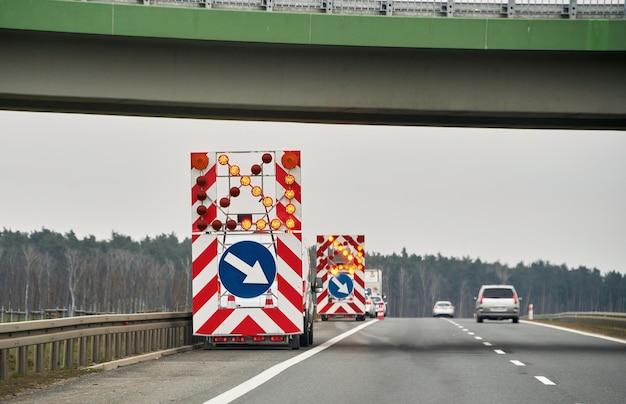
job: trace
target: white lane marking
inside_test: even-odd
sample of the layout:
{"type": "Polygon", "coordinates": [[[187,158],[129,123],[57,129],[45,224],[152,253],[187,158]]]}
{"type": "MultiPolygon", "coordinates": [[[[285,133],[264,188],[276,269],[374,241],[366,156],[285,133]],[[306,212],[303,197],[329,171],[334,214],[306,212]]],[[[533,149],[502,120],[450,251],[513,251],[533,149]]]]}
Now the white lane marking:
{"type": "Polygon", "coordinates": [[[491,346],[493,345],[489,342],[486,342],[486,341],[482,343],[486,346],[491,346]]]}
{"type": "Polygon", "coordinates": [[[552,325],[531,321],[523,320],[519,321],[525,324],[529,324],[555,329],[568,332],[586,336],[593,337],[623,344],[626,344],[626,340],[602,335],[599,334],[580,331],[569,328],[552,325]]]}
{"type": "Polygon", "coordinates": [[[483,338],[479,336],[478,336],[473,337],[477,340],[482,340],[483,338]]]}
{"type": "Polygon", "coordinates": [[[524,363],[518,360],[510,360],[510,362],[516,366],[521,366],[519,367],[527,366],[524,363]]]}
{"type": "Polygon", "coordinates": [[[468,332],[468,329],[463,328],[463,330],[464,332],[468,332]]]}
{"type": "Polygon", "coordinates": [[[287,360],[273,366],[233,388],[205,402],[204,404],[216,404],[229,403],[235,400],[266,382],[273,378],[287,369],[317,354],[357,332],[379,321],[377,320],[371,320],[337,336],[327,341],[320,345],[287,360]]]}
{"type": "Polygon", "coordinates": [[[556,383],[555,383],[546,377],[544,376],[534,376],[535,378],[545,385],[556,385],[556,383]]]}
{"type": "Polygon", "coordinates": [[[504,351],[499,349],[495,349],[494,352],[497,354],[504,355],[505,353],[504,351]]]}
{"type": "Polygon", "coordinates": [[[468,332],[469,335],[475,335],[475,333],[473,332],[468,332]]]}

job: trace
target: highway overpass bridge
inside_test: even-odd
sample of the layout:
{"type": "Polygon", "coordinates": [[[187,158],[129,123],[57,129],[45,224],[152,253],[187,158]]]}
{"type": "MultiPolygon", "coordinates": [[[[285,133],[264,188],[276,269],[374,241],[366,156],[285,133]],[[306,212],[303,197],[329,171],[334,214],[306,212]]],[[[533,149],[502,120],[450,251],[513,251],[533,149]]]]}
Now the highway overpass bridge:
{"type": "Polygon", "coordinates": [[[524,0],[504,0],[485,10],[462,2],[374,1],[351,2],[360,7],[347,8],[347,1],[297,3],[292,9],[272,0],[238,1],[170,1],[168,5],[131,2],[36,0],[0,0],[0,109],[205,118],[408,125],[444,125],[493,127],[626,128],[626,25],[623,2],[614,2],[605,9],[585,7],[581,0],[537,11],[524,0]],[[429,4],[423,13],[416,5],[429,4]],[[237,6],[247,10],[218,9],[237,6]]]}

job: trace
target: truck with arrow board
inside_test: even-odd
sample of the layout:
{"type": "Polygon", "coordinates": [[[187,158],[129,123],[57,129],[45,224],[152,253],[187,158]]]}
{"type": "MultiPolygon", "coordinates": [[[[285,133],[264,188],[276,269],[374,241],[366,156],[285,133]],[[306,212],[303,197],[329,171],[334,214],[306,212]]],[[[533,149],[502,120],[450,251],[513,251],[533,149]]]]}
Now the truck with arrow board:
{"type": "Polygon", "coordinates": [[[317,276],[322,287],[317,296],[317,311],[323,321],[340,318],[360,321],[364,321],[366,313],[365,306],[365,254],[364,245],[365,239],[364,235],[317,235],[316,266],[317,276]]]}
{"type": "Polygon", "coordinates": [[[315,271],[310,270],[306,250],[302,246],[301,164],[299,151],[268,151],[264,152],[197,152],[191,154],[192,291],[193,335],[206,337],[206,348],[233,345],[285,345],[294,349],[312,344],[316,285],[315,271]]]}

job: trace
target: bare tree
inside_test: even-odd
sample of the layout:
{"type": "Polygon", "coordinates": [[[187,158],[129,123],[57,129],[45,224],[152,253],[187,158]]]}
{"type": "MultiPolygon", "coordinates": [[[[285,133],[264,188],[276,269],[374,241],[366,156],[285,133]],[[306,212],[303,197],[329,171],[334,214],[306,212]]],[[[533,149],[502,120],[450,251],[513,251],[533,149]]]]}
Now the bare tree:
{"type": "Polygon", "coordinates": [[[76,305],[76,290],[79,278],[79,269],[80,265],[79,260],[79,252],[73,249],[65,249],[65,257],[67,262],[68,284],[68,289],[70,293],[70,302],[69,315],[73,316],[75,311],[76,305]]]}
{"type": "Polygon", "coordinates": [[[39,260],[39,255],[34,246],[29,244],[22,246],[22,252],[24,256],[25,264],[24,270],[25,274],[25,287],[24,302],[25,318],[27,321],[29,317],[30,305],[30,293],[31,275],[34,270],[36,265],[39,260]]]}

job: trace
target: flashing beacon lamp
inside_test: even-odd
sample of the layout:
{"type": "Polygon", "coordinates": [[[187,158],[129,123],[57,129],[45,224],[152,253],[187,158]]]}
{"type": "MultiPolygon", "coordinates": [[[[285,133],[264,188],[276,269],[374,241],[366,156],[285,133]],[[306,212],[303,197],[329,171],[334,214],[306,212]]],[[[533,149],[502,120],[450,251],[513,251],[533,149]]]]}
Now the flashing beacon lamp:
{"type": "Polygon", "coordinates": [[[204,153],[192,153],[191,162],[192,168],[199,170],[203,170],[207,168],[209,163],[208,156],[204,153]]]}
{"type": "Polygon", "coordinates": [[[279,230],[282,224],[280,220],[278,219],[272,219],[270,225],[273,230],[279,230]]]}

